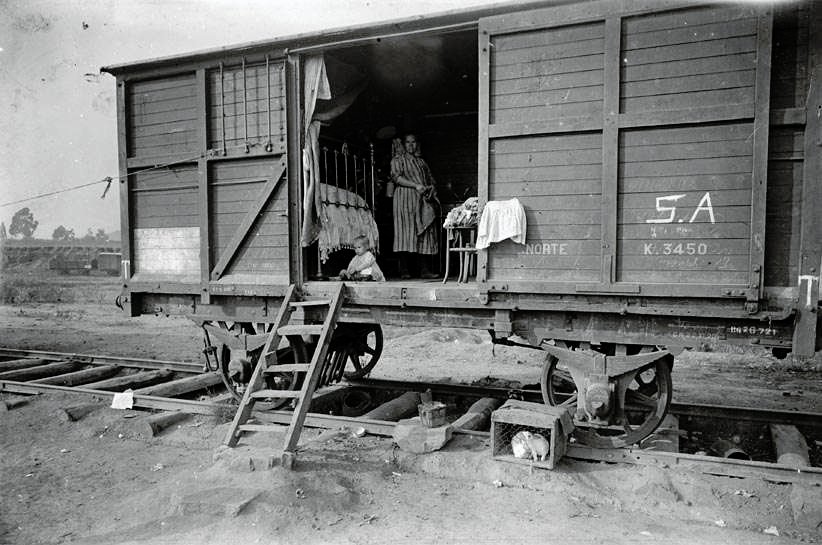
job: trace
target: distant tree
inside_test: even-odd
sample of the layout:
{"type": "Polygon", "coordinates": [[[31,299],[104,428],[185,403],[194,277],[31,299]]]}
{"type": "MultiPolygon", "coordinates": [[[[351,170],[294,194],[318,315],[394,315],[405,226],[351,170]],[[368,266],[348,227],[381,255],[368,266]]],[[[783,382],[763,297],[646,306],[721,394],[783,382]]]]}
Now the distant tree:
{"type": "Polygon", "coordinates": [[[7,234],[6,229],[4,222],[0,222],[0,241],[4,240],[7,238],[7,234]]]}
{"type": "Polygon", "coordinates": [[[54,240],[59,240],[63,241],[74,240],[76,236],[73,229],[69,229],[61,225],[53,231],[52,238],[54,240]]]}
{"type": "Polygon", "coordinates": [[[9,228],[9,235],[15,237],[19,236],[25,239],[29,239],[33,237],[33,234],[39,224],[39,222],[35,220],[33,214],[27,206],[17,211],[12,218],[12,222],[9,228]]]}
{"type": "Polygon", "coordinates": [[[95,236],[94,233],[91,228],[88,228],[81,240],[86,241],[91,241],[95,240],[95,236]]]}
{"type": "Polygon", "coordinates": [[[105,231],[103,228],[98,228],[94,236],[95,240],[102,242],[108,241],[109,240],[109,236],[105,231]]]}

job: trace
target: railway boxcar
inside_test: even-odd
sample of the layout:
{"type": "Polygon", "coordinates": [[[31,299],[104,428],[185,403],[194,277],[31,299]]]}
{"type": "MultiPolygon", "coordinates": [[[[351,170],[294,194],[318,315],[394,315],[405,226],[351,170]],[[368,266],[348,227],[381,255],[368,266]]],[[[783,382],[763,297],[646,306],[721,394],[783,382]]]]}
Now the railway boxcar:
{"type": "Polygon", "coordinates": [[[97,256],[97,267],[99,271],[107,273],[107,274],[117,276],[120,272],[122,257],[120,252],[100,252],[97,256]]]}
{"type": "Polygon", "coordinates": [[[576,403],[576,418],[591,444],[635,443],[654,428],[671,399],[670,366],[678,348],[708,343],[757,344],[783,354],[810,357],[819,346],[818,319],[822,234],[815,216],[821,209],[822,7],[816,3],[702,4],[661,0],[512,4],[271,40],[103,68],[117,78],[124,307],[129,314],[180,313],[204,323],[222,366],[257,357],[288,287],[295,284],[304,297],[320,297],[332,291],[331,278],[350,257],[352,235],[367,233],[389,278],[388,282],[346,282],[336,350],[347,351],[353,377],[367,374],[382,350],[381,324],[441,325],[487,329],[499,343],[518,335],[550,354],[541,380],[547,403],[576,403]],[[528,224],[521,244],[508,239],[477,250],[472,226],[443,232],[437,268],[459,267],[459,281],[399,280],[392,245],[391,201],[386,191],[393,136],[416,133],[435,178],[444,212],[473,196],[480,202],[519,200],[528,224]]]}

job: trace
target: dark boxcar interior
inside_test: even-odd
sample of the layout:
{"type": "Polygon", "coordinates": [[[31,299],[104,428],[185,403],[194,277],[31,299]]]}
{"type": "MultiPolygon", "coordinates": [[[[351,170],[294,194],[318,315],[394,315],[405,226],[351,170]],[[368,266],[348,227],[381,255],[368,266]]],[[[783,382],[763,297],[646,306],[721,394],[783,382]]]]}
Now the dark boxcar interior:
{"type": "MultiPolygon", "coordinates": [[[[343,143],[365,155],[373,143],[376,178],[376,219],[380,236],[379,256],[383,269],[390,279],[398,277],[397,262],[392,250],[393,228],[392,202],[384,190],[390,178],[391,143],[393,139],[410,132],[416,134],[421,144],[423,156],[430,166],[437,183],[438,198],[446,211],[477,194],[477,35],[474,29],[467,31],[383,39],[364,45],[329,50],[323,53],[332,93],[344,92],[360,83],[364,86],[348,109],[319,130],[321,145],[327,154],[329,180],[333,180],[335,167],[333,155],[343,143]]],[[[307,252],[309,276],[332,277],[354,256],[351,249],[342,249],[330,256],[317,275],[316,252],[307,252]]],[[[430,266],[441,269],[444,255],[441,251],[439,257],[430,266]]],[[[320,176],[323,180],[326,174],[324,162],[320,176]]],[[[344,159],[338,157],[340,167],[344,159]]]]}

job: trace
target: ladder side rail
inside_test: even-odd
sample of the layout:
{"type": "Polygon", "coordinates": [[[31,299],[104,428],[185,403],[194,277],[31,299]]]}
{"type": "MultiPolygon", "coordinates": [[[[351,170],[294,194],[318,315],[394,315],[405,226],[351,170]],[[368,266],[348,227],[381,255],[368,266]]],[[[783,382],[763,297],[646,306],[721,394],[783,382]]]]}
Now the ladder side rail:
{"type": "Polygon", "coordinates": [[[297,402],[292,419],[286,434],[286,442],[283,451],[284,466],[286,459],[293,460],[302,427],[310,405],[311,398],[318,382],[329,347],[343,300],[344,284],[340,283],[332,299],[329,310],[323,324],[323,330],[311,361],[308,374],[303,384],[301,395],[297,402]]]}
{"type": "Polygon", "coordinates": [[[277,332],[282,325],[287,322],[291,312],[289,306],[295,291],[295,287],[292,283],[287,290],[280,308],[261,355],[256,364],[250,380],[236,413],[228,430],[224,443],[230,447],[235,447],[239,439],[240,426],[244,424],[250,416],[253,409],[254,401],[252,394],[259,389],[262,384],[263,371],[267,368],[269,354],[273,344],[275,353],[280,341],[280,336],[277,332]]]}

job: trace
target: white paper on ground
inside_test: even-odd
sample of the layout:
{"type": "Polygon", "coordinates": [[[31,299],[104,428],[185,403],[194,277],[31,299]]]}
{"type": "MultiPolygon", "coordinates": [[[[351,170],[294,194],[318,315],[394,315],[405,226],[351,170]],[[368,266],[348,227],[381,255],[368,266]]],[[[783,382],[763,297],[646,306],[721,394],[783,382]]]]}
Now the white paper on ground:
{"type": "Polygon", "coordinates": [[[124,392],[114,394],[112,401],[111,408],[116,409],[131,409],[133,406],[133,392],[130,388],[124,392]]]}

